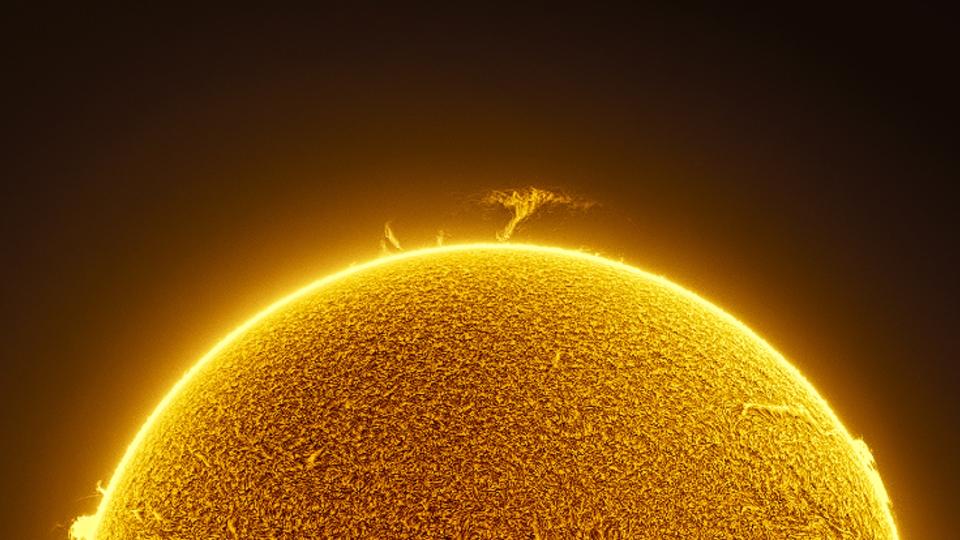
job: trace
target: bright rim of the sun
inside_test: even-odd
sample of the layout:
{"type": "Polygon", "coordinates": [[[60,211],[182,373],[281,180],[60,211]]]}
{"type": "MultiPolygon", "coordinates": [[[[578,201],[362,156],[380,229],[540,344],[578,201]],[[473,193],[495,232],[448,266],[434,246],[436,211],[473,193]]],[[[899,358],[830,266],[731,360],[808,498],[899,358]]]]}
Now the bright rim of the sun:
{"type": "MultiPolygon", "coordinates": [[[[159,419],[168,409],[171,403],[206,364],[215,358],[236,340],[268,317],[279,312],[296,301],[349,276],[406,260],[440,254],[480,250],[494,250],[539,253],[573,258],[629,273],[656,284],[704,308],[718,318],[736,327],[739,331],[760,343],[780,364],[812,398],[838,428],[839,435],[850,441],[863,464],[869,464],[872,459],[862,442],[852,438],[823,399],[797,369],[739,320],[693,293],[660,276],[654,275],[629,265],[586,252],[556,247],[513,243],[476,243],[448,245],[398,253],[353,266],[318,280],[272,304],[232,331],[196,362],[165,396],[145,422],[126,450],[103,494],[96,515],[78,517],[71,529],[71,537],[92,540],[96,538],[107,510],[113,501],[119,480],[124,477],[131,462],[140,450],[143,442],[159,419]]],[[[874,499],[887,504],[887,494],[876,470],[870,465],[868,472],[874,499]]],[[[897,536],[892,514],[887,513],[888,526],[893,538],[897,536]]]]}

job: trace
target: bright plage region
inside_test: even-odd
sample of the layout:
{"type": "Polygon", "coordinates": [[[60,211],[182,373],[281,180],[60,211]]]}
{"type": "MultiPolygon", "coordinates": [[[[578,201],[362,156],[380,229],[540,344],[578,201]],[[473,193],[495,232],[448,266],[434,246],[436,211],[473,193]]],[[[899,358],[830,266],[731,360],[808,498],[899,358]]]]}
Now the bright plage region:
{"type": "Polygon", "coordinates": [[[558,538],[582,536],[623,538],[897,538],[888,499],[866,444],[852,437],[813,387],[773,348],[730,315],[671,282],[621,263],[578,251],[519,243],[449,245],[386,256],[317,281],[271,306],[230,334],[194,366],[163,400],[131,444],[106,489],[97,514],[76,520],[72,533],[82,539],[173,538],[479,537],[558,538]]]}

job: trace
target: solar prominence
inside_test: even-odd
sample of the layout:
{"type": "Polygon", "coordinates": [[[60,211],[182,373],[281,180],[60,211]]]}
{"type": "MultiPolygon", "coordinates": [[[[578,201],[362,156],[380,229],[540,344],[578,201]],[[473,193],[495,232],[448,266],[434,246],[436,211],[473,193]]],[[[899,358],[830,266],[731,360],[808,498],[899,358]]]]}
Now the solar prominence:
{"type": "Polygon", "coordinates": [[[887,498],[866,446],[851,437],[817,393],[776,351],[729,315],[667,281],[613,261],[569,250],[514,244],[478,244],[434,248],[383,258],[324,279],[275,304],[220,342],[171,391],[134,439],[105,493],[97,515],[78,520],[73,534],[86,539],[179,538],[478,537],[558,538],[583,536],[625,538],[897,538],[887,498]]]}

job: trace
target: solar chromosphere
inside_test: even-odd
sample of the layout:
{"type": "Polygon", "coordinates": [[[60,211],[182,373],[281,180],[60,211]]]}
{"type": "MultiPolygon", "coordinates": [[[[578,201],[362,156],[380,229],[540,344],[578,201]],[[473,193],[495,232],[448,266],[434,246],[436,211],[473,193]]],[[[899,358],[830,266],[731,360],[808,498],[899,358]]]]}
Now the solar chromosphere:
{"type": "Polygon", "coordinates": [[[746,327],[716,307],[664,279],[608,259],[565,249],[503,243],[456,245],[402,253],[360,265],[317,282],[271,306],[225,338],[176,385],[139,432],[113,476],[96,515],[78,519],[72,534],[86,539],[179,538],[463,537],[788,538],[897,538],[889,502],[866,445],[851,437],[824,401],[794,367],[746,327]]]}

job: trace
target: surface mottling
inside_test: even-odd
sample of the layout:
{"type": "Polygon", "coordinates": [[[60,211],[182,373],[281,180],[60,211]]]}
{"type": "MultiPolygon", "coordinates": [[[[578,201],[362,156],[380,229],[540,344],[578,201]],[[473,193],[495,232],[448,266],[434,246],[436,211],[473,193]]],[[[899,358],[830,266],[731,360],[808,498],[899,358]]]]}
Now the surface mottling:
{"type": "Polygon", "coordinates": [[[152,424],[117,478],[100,515],[99,539],[403,537],[540,538],[585,537],[660,538],[896,538],[888,504],[865,446],[851,438],[811,387],[765,343],[717,309],[657,278],[596,258],[553,249],[483,247],[429,250],[350,273],[302,295],[245,330],[191,376],[152,424]]]}

